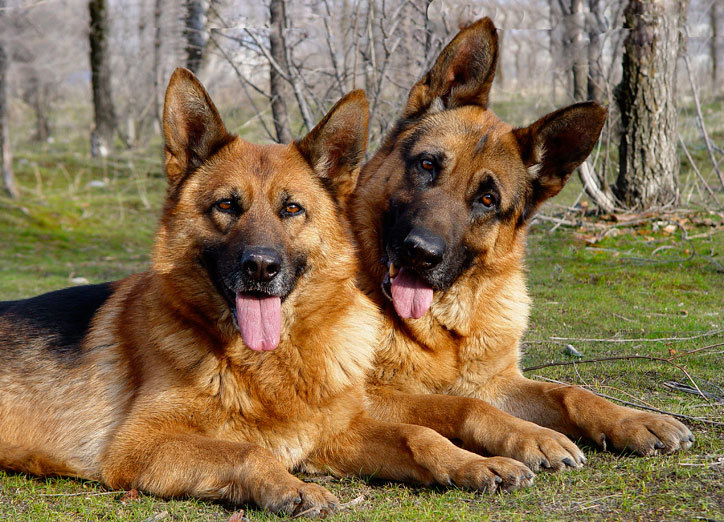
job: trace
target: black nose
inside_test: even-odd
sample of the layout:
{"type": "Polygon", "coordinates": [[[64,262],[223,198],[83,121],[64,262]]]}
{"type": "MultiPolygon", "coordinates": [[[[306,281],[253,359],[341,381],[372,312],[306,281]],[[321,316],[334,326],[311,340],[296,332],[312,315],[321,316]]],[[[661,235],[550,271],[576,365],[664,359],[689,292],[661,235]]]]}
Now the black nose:
{"type": "Polygon", "coordinates": [[[419,228],[413,228],[406,237],[403,243],[403,251],[407,262],[418,268],[429,269],[435,267],[442,261],[446,247],[446,242],[442,237],[425,229],[419,228]]]}
{"type": "Polygon", "coordinates": [[[282,261],[281,257],[277,251],[271,248],[259,247],[251,247],[245,249],[242,255],[242,269],[245,275],[254,280],[260,282],[269,282],[280,272],[282,261]]]}

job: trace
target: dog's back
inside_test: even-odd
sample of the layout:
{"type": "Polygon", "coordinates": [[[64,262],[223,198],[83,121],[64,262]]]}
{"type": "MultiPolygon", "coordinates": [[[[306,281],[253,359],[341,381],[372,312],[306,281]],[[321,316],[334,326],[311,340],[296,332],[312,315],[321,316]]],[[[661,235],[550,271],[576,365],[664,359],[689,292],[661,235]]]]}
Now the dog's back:
{"type": "Polygon", "coordinates": [[[88,478],[99,478],[97,472],[99,455],[112,430],[122,419],[122,413],[127,407],[129,397],[117,385],[128,370],[113,340],[113,331],[107,331],[108,320],[116,311],[107,305],[123,281],[63,289],[27,299],[0,303],[0,424],[0,467],[43,475],[53,474],[76,475],[88,478]],[[93,329],[100,322],[102,327],[93,329]]]}

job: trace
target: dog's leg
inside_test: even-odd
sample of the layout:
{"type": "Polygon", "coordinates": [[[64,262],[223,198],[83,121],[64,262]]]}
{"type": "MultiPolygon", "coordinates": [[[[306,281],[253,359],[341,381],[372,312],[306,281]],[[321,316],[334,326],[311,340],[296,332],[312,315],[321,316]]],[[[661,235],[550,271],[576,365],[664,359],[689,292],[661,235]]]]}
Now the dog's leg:
{"type": "Polygon", "coordinates": [[[522,462],[535,471],[546,469],[558,470],[579,467],[586,461],[583,452],[569,439],[560,433],[517,418],[481,400],[473,398],[430,394],[410,394],[379,387],[370,390],[370,412],[376,418],[394,422],[423,425],[432,429],[448,438],[460,440],[466,449],[483,454],[510,457],[522,462]]]}
{"type": "Polygon", "coordinates": [[[415,482],[428,485],[432,484],[455,485],[465,488],[485,491],[510,490],[533,483],[534,474],[526,466],[515,460],[503,457],[485,458],[460,448],[433,430],[422,426],[393,423],[375,420],[364,415],[356,419],[344,436],[320,451],[311,461],[315,469],[322,469],[340,475],[368,475],[386,479],[415,482]]]}
{"type": "Polygon", "coordinates": [[[0,469],[9,470],[17,472],[27,473],[39,476],[67,476],[91,478],[82,472],[52,456],[45,452],[36,450],[30,450],[17,446],[0,444],[0,469]]]}
{"type": "Polygon", "coordinates": [[[605,448],[609,445],[618,450],[628,450],[640,455],[650,455],[656,453],[668,453],[681,449],[688,449],[695,440],[689,429],[671,416],[645,412],[617,405],[579,387],[531,380],[524,378],[517,369],[495,380],[500,394],[497,403],[501,408],[516,416],[564,433],[574,438],[587,437],[605,448]]]}
{"type": "Polygon", "coordinates": [[[102,474],[104,483],[114,488],[137,488],[162,497],[190,496],[205,499],[217,499],[237,504],[251,502],[274,512],[315,516],[328,514],[335,510],[338,500],[322,486],[303,482],[291,474],[265,448],[247,443],[234,443],[191,434],[159,434],[152,436],[146,435],[139,439],[126,436],[114,443],[104,459],[102,474]]]}

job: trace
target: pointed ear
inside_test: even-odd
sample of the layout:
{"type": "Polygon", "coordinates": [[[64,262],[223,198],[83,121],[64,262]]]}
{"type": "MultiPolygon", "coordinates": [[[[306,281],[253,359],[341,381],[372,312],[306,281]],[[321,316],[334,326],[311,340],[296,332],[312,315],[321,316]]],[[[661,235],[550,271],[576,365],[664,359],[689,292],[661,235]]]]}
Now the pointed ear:
{"type": "Polygon", "coordinates": [[[191,71],[183,68],[177,68],[172,75],[166,91],[163,118],[163,126],[165,142],[165,170],[171,187],[176,185],[224,145],[235,138],[227,132],[217,110],[205,89],[191,71]]]}
{"type": "Polygon", "coordinates": [[[606,109],[593,102],[584,102],[560,109],[543,117],[528,127],[515,129],[513,133],[519,144],[521,158],[528,171],[533,190],[526,212],[526,216],[531,216],[542,202],[561,191],[571,174],[589,155],[599,137],[606,118],[606,109]]]}
{"type": "Polygon", "coordinates": [[[328,113],[313,130],[300,140],[295,141],[295,145],[313,169],[331,190],[339,202],[343,203],[355,188],[367,145],[369,112],[366,96],[363,90],[355,90],[343,97],[328,113]]]}
{"type": "Polygon", "coordinates": [[[496,29],[491,19],[487,17],[473,23],[460,31],[455,37],[442,51],[430,71],[411,89],[405,111],[404,117],[409,118],[432,109],[452,108],[467,105],[476,105],[486,108],[488,103],[488,97],[496,69],[498,57],[498,38],[496,29]]]}

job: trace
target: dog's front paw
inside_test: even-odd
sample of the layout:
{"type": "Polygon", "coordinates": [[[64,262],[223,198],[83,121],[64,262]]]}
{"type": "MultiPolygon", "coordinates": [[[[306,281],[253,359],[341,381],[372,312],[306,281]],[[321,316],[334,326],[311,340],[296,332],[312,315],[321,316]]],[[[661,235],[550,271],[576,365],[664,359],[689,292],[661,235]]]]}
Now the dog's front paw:
{"type": "Polygon", "coordinates": [[[299,481],[297,485],[279,487],[272,491],[268,491],[262,506],[274,512],[295,516],[313,518],[318,517],[324,518],[338,509],[339,502],[333,494],[323,487],[312,483],[306,483],[299,481]]]}
{"type": "Polygon", "coordinates": [[[632,411],[619,419],[615,424],[596,434],[591,438],[605,449],[610,445],[618,451],[629,451],[642,456],[670,453],[681,449],[685,450],[691,447],[694,441],[694,436],[686,426],[671,416],[646,412],[632,411]]]}
{"type": "Polygon", "coordinates": [[[482,491],[493,492],[497,490],[508,491],[531,485],[535,475],[529,468],[520,462],[506,457],[494,457],[488,458],[478,457],[467,462],[454,473],[452,477],[454,484],[460,487],[482,491]]]}
{"type": "Polygon", "coordinates": [[[523,429],[509,434],[502,443],[495,453],[498,455],[510,457],[522,462],[534,471],[538,472],[543,469],[557,471],[567,469],[580,468],[586,461],[584,454],[567,436],[550,429],[534,425],[530,425],[523,429]]]}

